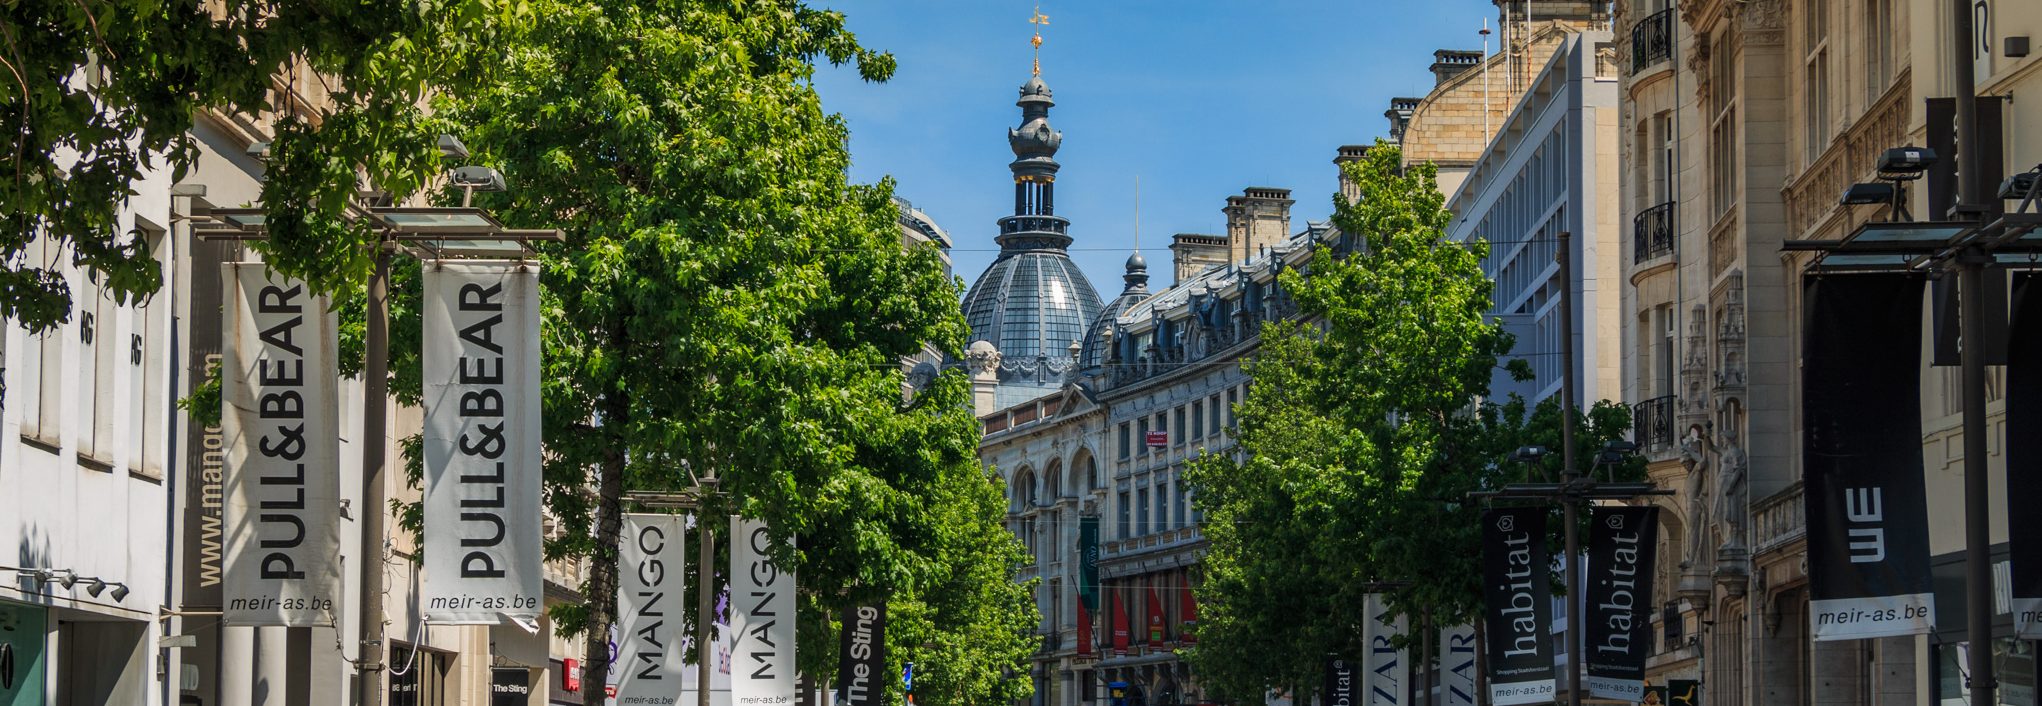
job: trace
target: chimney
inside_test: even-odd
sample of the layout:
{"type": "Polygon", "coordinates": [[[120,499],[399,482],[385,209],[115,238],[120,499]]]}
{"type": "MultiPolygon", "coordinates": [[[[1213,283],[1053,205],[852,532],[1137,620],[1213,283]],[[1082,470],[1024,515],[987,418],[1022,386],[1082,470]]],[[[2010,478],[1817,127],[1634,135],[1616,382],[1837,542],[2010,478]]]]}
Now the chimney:
{"type": "Polygon", "coordinates": [[[1364,145],[1345,145],[1338,148],[1337,156],[1333,161],[1338,172],[1340,193],[1349,203],[1358,202],[1361,197],[1360,187],[1348,175],[1345,166],[1350,163],[1360,161],[1365,157],[1369,147],[1364,145]]]}
{"type": "Polygon", "coordinates": [[[1247,187],[1242,195],[1229,197],[1223,212],[1227,218],[1227,235],[1230,259],[1234,262],[1242,262],[1268,248],[1272,248],[1284,241],[1290,234],[1290,209],[1294,202],[1289,196],[1291,190],[1271,187],[1247,187]]]}
{"type": "Polygon", "coordinates": [[[1180,233],[1174,235],[1170,249],[1172,253],[1174,279],[1172,284],[1185,282],[1210,266],[1227,264],[1229,255],[1227,237],[1205,234],[1180,233]]]}
{"type": "Polygon", "coordinates": [[[1435,74],[1436,80],[1435,86],[1442,85],[1456,76],[1480,65],[1483,55],[1481,51],[1440,49],[1434,52],[1435,60],[1430,69],[1435,74]]]}
{"type": "Polygon", "coordinates": [[[1407,127],[1417,107],[1423,99],[1406,97],[1391,98],[1390,107],[1384,115],[1390,121],[1389,142],[1401,144],[1407,127]]]}

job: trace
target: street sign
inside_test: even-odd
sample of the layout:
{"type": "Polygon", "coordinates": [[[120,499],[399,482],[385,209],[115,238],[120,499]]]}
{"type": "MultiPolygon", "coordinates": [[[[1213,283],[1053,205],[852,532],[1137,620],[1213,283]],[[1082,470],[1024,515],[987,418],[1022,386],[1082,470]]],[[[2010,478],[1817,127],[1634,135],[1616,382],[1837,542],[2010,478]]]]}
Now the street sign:
{"type": "Polygon", "coordinates": [[[1146,446],[1153,448],[1163,448],[1169,446],[1169,436],[1167,431],[1151,431],[1146,432],[1145,441],[1146,446]]]}

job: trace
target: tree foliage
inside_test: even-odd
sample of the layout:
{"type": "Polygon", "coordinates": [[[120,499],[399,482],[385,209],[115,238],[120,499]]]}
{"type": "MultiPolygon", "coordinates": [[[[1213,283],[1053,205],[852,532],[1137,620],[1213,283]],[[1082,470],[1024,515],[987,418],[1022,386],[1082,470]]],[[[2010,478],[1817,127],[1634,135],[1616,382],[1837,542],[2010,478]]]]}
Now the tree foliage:
{"type": "Polygon", "coordinates": [[[548,543],[550,555],[589,557],[588,603],[559,613],[559,625],[589,635],[591,680],[603,674],[607,625],[613,620],[619,497],[623,489],[672,490],[714,473],[723,491],[705,512],[712,518],[735,512],[769,521],[778,544],[773,554],[800,578],[800,653],[805,673],[824,678],[834,669],[835,620],[845,606],[882,600],[892,604],[892,659],[922,664],[921,698],[951,704],[1012,698],[1027,686],[1003,677],[1025,657],[1035,613],[1024,588],[1009,580],[1022,558],[1016,540],[999,527],[1000,493],[976,460],[977,429],[965,379],[952,372],[904,402],[902,360],[930,343],[955,353],[965,336],[956,281],[945,275],[936,251],[902,247],[888,183],[865,187],[847,182],[847,131],[839,117],[825,113],[809,82],[816,60],[853,64],[870,81],[890,76],[893,58],[861,47],[838,15],[791,1],[680,3],[647,0],[536,0],[532,30],[487,67],[494,79],[444,102],[481,160],[501,168],[515,188],[477,200],[511,224],[563,229],[569,240],[543,252],[547,500],[568,534],[548,543]]]}
{"type": "Polygon", "coordinates": [[[359,284],[368,267],[367,227],[341,218],[345,209],[368,184],[402,198],[425,186],[440,171],[435,141],[445,126],[424,109],[430,91],[466,81],[468,58],[527,17],[520,0],[422,0],[402,3],[367,0],[226,0],[210,3],[151,0],[22,0],[0,8],[0,131],[0,210],[8,221],[0,245],[0,312],[39,332],[69,319],[71,295],[54,262],[27,262],[21,256],[38,237],[61,243],[73,261],[98,273],[104,290],[123,303],[161,287],[160,270],[144,239],[120,230],[119,214],[139,181],[168,168],[177,179],[198,155],[191,127],[207,110],[274,126],[263,188],[275,266],[328,292],[359,284]],[[311,101],[276,100],[294,94],[279,87],[291,87],[311,101]]]}
{"type": "MultiPolygon", "coordinates": [[[[1363,160],[1342,167],[1361,188],[1357,202],[1336,196],[1335,226],[1361,243],[1354,253],[1338,257],[1323,247],[1304,269],[1283,272],[1280,285],[1297,299],[1303,320],[1267,323],[1257,357],[1247,366],[1254,384],[1238,409],[1240,457],[1205,456],[1186,473],[1207,519],[1204,530],[1211,543],[1201,599],[1200,643],[1192,657],[1210,689],[1231,699],[1258,700],[1267,689],[1317,685],[1321,664],[1298,655],[1363,654],[1364,595],[1396,582],[1390,605],[1419,623],[1422,615],[1440,624],[1470,620],[1479,600],[1478,505],[1465,495],[1538,471],[1501,462],[1511,450],[1529,443],[1558,447],[1558,402],[1529,407],[1520,399],[1486,402],[1492,374],[1512,341],[1487,315],[1492,285],[1479,267],[1488,245],[1447,241],[1448,219],[1431,164],[1402,168],[1396,147],[1378,142],[1363,160]]],[[[1628,429],[1627,409],[1602,403],[1582,419],[1581,449],[1596,448],[1628,429]]]]}

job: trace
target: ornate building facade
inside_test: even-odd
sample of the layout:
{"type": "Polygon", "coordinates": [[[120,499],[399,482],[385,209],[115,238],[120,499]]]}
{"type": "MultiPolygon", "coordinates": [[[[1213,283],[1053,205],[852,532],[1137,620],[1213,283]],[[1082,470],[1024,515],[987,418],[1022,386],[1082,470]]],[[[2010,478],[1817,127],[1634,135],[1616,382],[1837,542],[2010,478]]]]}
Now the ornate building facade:
{"type": "MultiPolygon", "coordinates": [[[[1924,369],[1923,432],[1938,613],[1934,635],[1833,642],[1811,641],[1801,454],[1800,296],[1811,257],[1780,251],[1783,240],[1840,238],[1884,215],[1876,208],[1838,204],[1846,186],[1872,180],[1880,153],[1897,146],[1930,144],[1936,124],[1926,99],[1951,94],[1950,3],[1916,0],[1628,0],[1618,3],[1616,19],[1623,98],[1623,218],[1633,226],[1626,257],[1624,385],[1653,480],[1680,493],[1663,500],[1657,653],[1648,665],[1653,681],[1699,678],[1709,704],[1957,704],[1962,688],[1955,655],[1964,636],[1958,394],[1955,369],[1924,369]]],[[[2042,88],[2042,65],[2026,53],[2026,38],[2042,31],[2042,6],[1990,0],[1974,5],[1985,20],[1972,53],[1982,97],[2008,97],[2042,88]]],[[[2015,171],[2042,160],[2042,146],[2018,138],[2042,128],[2042,114],[2014,109],[1986,138],[2015,171]]],[[[2001,661],[2001,703],[2034,703],[2034,646],[2003,639],[1993,648],[2001,661]]],[[[2006,557],[2004,520],[1994,520],[1995,562],[2006,557]]],[[[1991,429],[2002,428],[1998,393],[1987,395],[1991,429]]],[[[1913,193],[1914,213],[1930,213],[1926,188],[1913,193]]],[[[2005,470],[1995,444],[1991,463],[1996,488],[2005,470]]]]}

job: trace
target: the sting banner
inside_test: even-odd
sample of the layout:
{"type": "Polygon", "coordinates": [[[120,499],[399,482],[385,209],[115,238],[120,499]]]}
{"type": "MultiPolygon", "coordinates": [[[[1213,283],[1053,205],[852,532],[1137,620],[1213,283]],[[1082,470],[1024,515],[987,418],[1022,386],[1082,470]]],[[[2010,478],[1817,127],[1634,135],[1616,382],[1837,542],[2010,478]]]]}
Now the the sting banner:
{"type": "Polygon", "coordinates": [[[838,706],[881,706],[885,698],[885,684],[890,674],[886,667],[885,631],[887,620],[886,606],[883,601],[868,605],[860,605],[846,611],[843,622],[838,678],[841,697],[838,706]]]}
{"type": "Polygon", "coordinates": [[[538,268],[535,264],[510,261],[433,261],[424,264],[422,377],[424,390],[424,613],[427,621],[442,624],[494,624],[505,618],[536,621],[542,609],[538,268]]]}
{"type": "Polygon", "coordinates": [[[765,522],[731,516],[732,540],[729,573],[731,585],[732,615],[731,630],[735,638],[731,671],[731,706],[787,706],[796,698],[795,669],[795,574],[780,567],[771,559],[772,540],[765,522]]]}
{"type": "Polygon", "coordinates": [[[1499,508],[1485,511],[1482,528],[1485,615],[1490,702],[1495,706],[1550,703],[1555,697],[1554,655],[1551,632],[1552,608],[1549,585],[1551,566],[1546,546],[1547,509],[1543,508],[1499,508]]]}
{"type": "Polygon", "coordinates": [[[2011,606],[2017,640],[2042,640],[2042,514],[2025,507],[2025,503],[2042,497],[2042,278],[2031,274],[2015,278],[2006,386],[2007,509],[2010,549],[2011,606]]]}
{"type": "Polygon", "coordinates": [[[673,706],[681,693],[686,671],[684,663],[687,607],[685,597],[687,543],[683,516],[668,514],[624,514],[619,552],[619,584],[618,607],[620,620],[616,658],[612,668],[616,691],[614,702],[620,706],[673,706]]]}
{"type": "Polygon", "coordinates": [[[1905,274],[1847,274],[1804,279],[1803,395],[1805,496],[1812,638],[1819,641],[1862,639],[1927,633],[1933,629],[1934,601],[1929,560],[1920,402],[1922,280],[1905,274]]]}
{"type": "Polygon", "coordinates": [[[1584,649],[1586,654],[1584,684],[1590,697],[1639,702],[1643,697],[1646,658],[1650,651],[1650,614],[1657,535],[1657,507],[1607,506],[1593,508],[1589,537],[1588,578],[1585,592],[1584,649]]]}
{"type": "Polygon", "coordinates": [[[314,295],[304,283],[274,275],[259,261],[223,264],[222,275],[229,289],[224,306],[227,345],[222,362],[222,437],[227,452],[224,517],[227,528],[223,621],[232,626],[332,626],[341,593],[339,550],[340,503],[336,317],[326,297],[314,295]]]}

